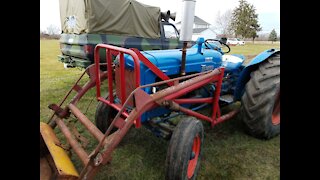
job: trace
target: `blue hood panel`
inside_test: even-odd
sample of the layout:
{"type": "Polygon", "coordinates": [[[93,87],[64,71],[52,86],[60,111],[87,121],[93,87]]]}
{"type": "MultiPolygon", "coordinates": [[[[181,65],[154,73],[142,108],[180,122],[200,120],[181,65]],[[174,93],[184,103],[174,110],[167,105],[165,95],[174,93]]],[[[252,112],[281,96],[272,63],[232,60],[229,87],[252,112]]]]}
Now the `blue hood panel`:
{"type": "MultiPolygon", "coordinates": [[[[196,72],[200,72],[213,69],[221,66],[222,62],[222,55],[217,51],[202,49],[202,53],[198,53],[197,48],[188,48],[186,54],[186,73],[196,72]]],[[[141,51],[141,53],[163,72],[168,76],[173,75],[179,74],[180,72],[181,61],[182,53],[181,49],[173,49],[171,50],[161,50],[145,51],[141,51]]],[[[140,61],[141,79],[141,85],[147,84],[155,82],[156,75],[152,72],[140,61]]],[[[126,68],[133,69],[133,60],[131,56],[125,54],[126,68]]]]}

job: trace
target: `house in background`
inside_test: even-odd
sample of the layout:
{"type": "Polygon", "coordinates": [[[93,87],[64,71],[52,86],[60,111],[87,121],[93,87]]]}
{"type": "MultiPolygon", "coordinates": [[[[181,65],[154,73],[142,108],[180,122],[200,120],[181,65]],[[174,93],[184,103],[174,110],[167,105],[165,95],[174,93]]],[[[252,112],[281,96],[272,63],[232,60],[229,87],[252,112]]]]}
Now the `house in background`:
{"type": "MultiPolygon", "coordinates": [[[[205,21],[197,16],[194,16],[193,32],[192,39],[194,41],[196,41],[198,37],[204,37],[204,39],[215,39],[216,37],[216,33],[210,28],[209,28],[211,24],[205,21]]],[[[181,25],[181,21],[177,22],[179,23],[174,24],[180,33],[181,25]]]]}
{"type": "Polygon", "coordinates": [[[203,37],[205,39],[216,39],[217,34],[210,28],[195,28],[194,30],[193,28],[192,40],[195,41],[200,37],[203,37]]]}

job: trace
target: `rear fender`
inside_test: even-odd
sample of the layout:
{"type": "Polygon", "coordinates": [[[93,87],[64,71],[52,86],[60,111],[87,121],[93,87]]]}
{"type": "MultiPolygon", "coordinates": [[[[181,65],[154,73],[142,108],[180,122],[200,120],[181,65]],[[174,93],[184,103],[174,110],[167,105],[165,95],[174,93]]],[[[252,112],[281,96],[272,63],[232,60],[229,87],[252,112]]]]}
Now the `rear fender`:
{"type": "Polygon", "coordinates": [[[281,51],[279,50],[274,49],[270,49],[263,52],[258,55],[253,59],[250,62],[242,71],[237,81],[235,90],[234,95],[235,100],[240,100],[244,92],[244,88],[246,84],[250,79],[250,75],[252,71],[256,70],[256,69],[260,63],[264,62],[266,60],[274,54],[278,53],[281,51]]]}

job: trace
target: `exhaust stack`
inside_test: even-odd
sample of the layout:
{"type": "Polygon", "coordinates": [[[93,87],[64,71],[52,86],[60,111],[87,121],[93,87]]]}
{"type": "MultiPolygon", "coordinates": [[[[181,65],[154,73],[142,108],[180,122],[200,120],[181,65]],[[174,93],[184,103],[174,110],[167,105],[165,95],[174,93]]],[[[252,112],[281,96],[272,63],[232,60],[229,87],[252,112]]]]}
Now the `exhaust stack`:
{"type": "Polygon", "coordinates": [[[182,57],[181,64],[181,69],[180,73],[183,77],[186,73],[185,72],[186,56],[186,52],[187,46],[188,41],[191,41],[192,37],[192,35],[194,19],[195,6],[196,0],[182,0],[183,5],[181,6],[183,7],[182,12],[181,26],[180,37],[180,41],[183,41],[182,57]]]}

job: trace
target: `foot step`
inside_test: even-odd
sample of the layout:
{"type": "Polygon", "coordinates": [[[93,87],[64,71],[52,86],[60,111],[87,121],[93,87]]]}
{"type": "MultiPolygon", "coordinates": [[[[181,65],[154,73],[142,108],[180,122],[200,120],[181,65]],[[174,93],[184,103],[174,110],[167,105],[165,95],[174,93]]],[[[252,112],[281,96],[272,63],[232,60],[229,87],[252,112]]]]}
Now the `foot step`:
{"type": "Polygon", "coordinates": [[[234,103],[234,96],[229,94],[221,96],[220,95],[220,99],[219,100],[228,104],[232,103],[233,101],[234,103]]]}

